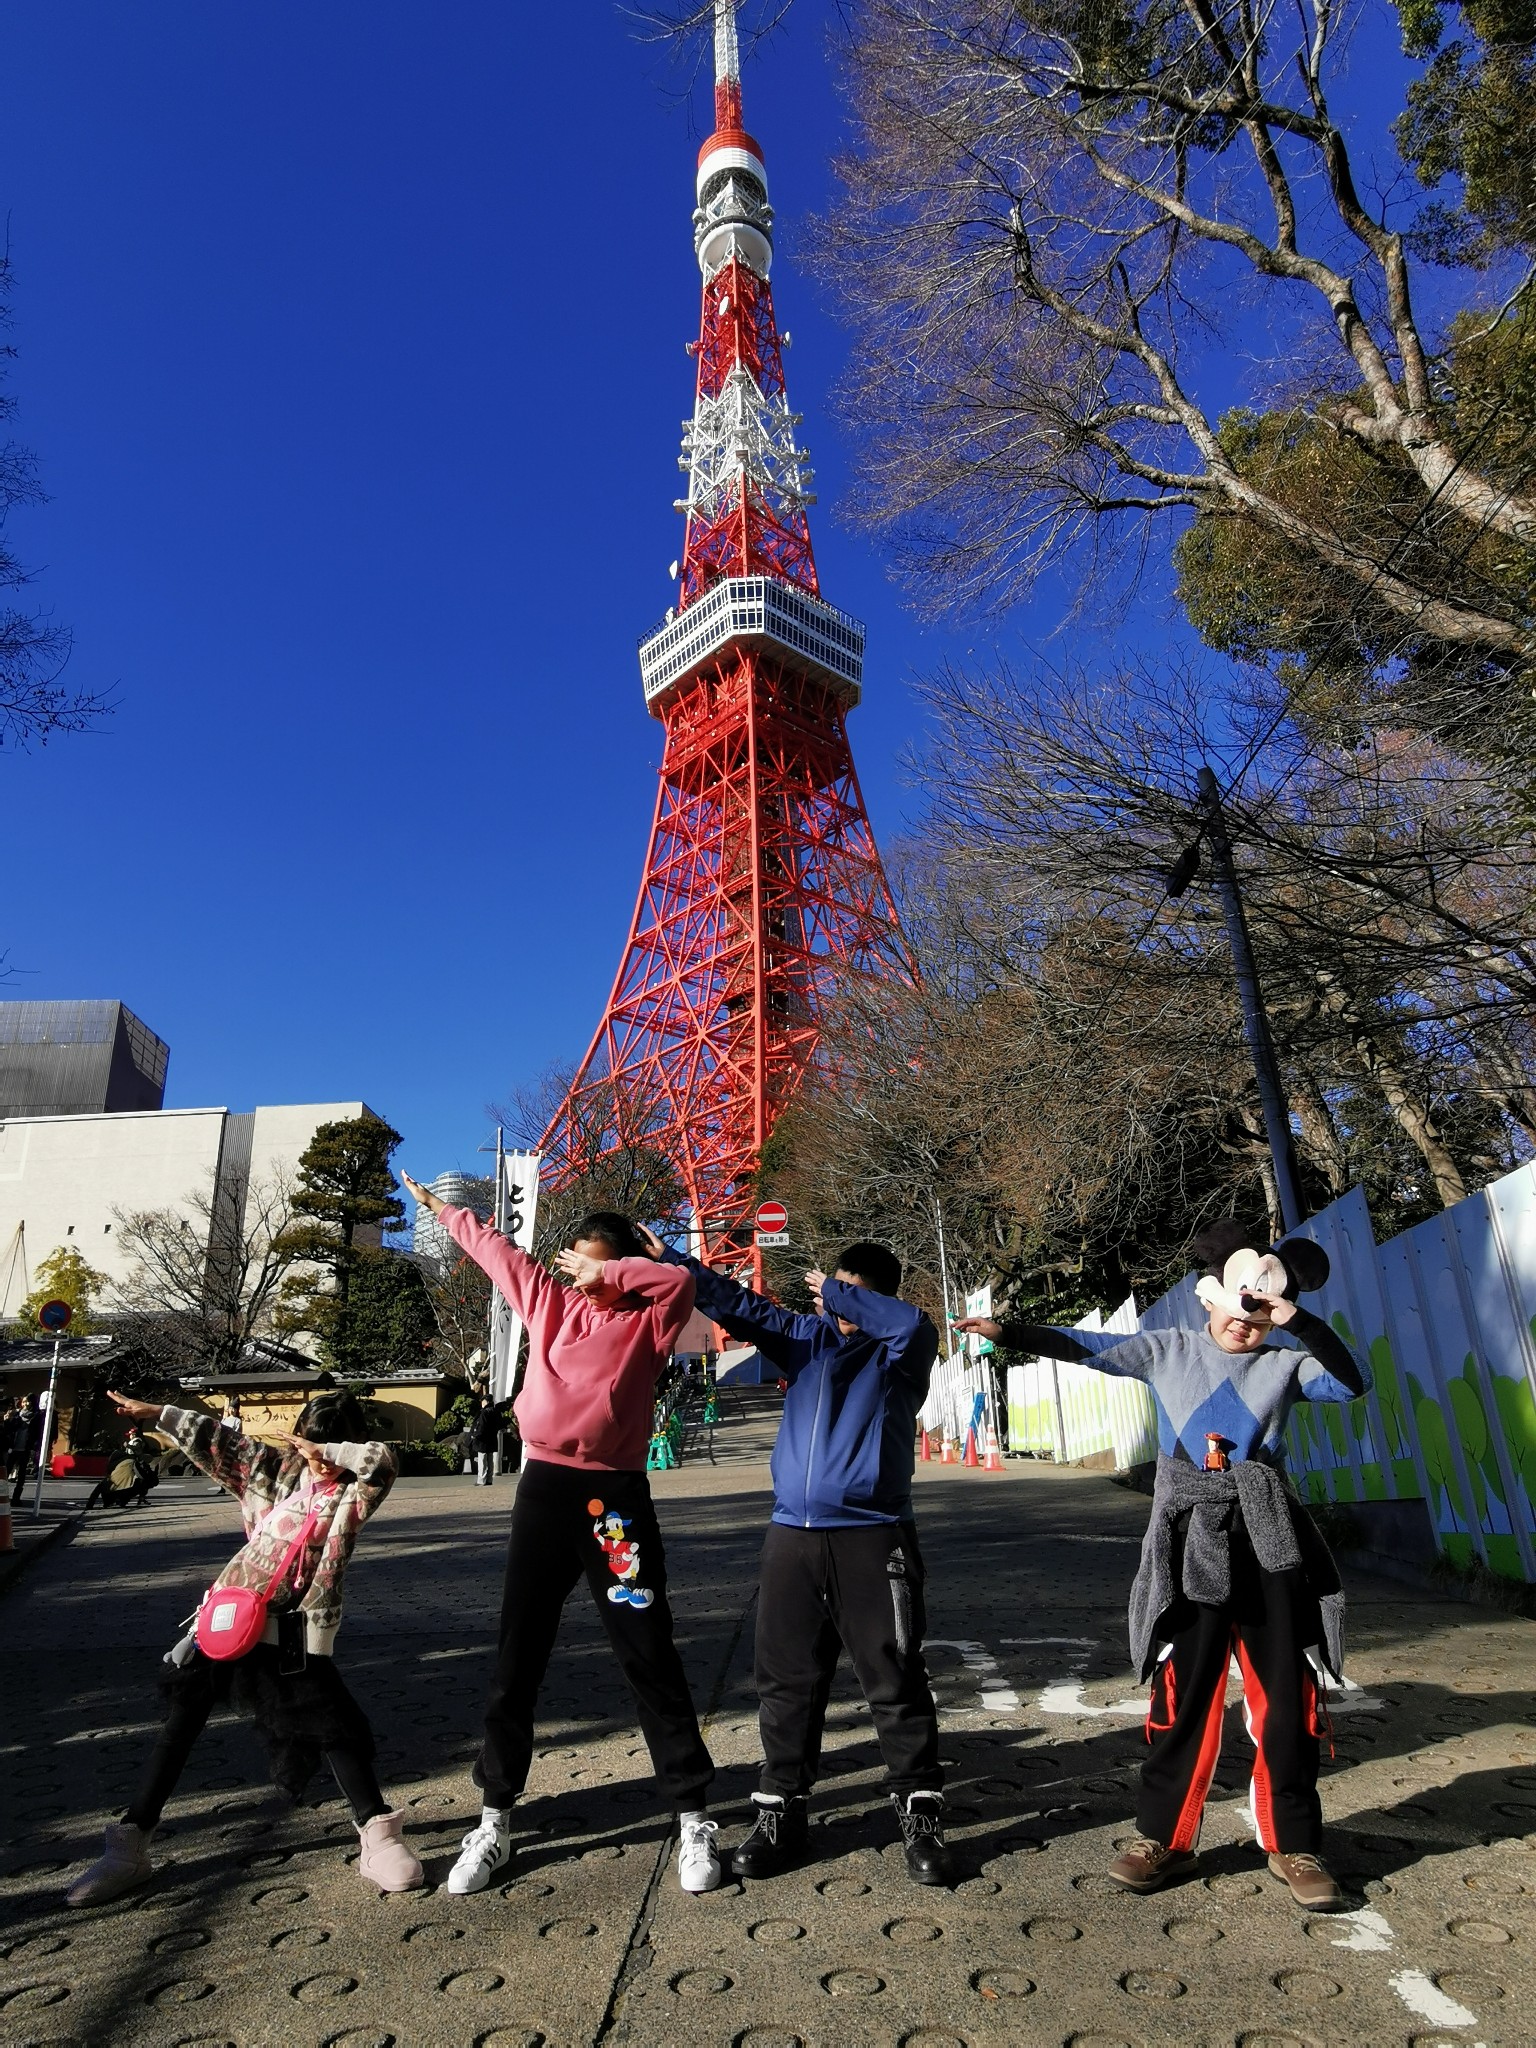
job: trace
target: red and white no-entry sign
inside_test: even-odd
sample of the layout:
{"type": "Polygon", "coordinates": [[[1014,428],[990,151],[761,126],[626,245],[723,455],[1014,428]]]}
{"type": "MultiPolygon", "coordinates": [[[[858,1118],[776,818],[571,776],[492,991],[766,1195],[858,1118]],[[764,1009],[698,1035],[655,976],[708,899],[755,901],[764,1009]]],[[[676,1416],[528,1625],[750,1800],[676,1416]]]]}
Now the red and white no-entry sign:
{"type": "Polygon", "coordinates": [[[786,1230],[789,1219],[787,1208],[782,1202],[770,1200],[761,1204],[756,1211],[756,1227],[760,1232],[777,1233],[786,1230]]]}

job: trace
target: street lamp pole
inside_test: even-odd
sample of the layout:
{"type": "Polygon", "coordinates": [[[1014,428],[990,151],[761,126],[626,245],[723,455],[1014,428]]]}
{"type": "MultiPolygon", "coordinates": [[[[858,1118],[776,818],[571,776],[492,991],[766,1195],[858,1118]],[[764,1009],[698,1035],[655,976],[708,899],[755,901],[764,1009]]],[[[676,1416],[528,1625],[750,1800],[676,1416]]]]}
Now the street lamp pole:
{"type": "Polygon", "coordinates": [[[1248,1045],[1253,1063],[1284,1230],[1296,1230],[1304,1218],[1297,1182],[1289,1116],[1241,896],[1217,778],[1208,765],[1201,768],[1198,783],[1205,821],[1204,834],[1211,851],[1216,887],[1222,903],[1248,1045]]]}

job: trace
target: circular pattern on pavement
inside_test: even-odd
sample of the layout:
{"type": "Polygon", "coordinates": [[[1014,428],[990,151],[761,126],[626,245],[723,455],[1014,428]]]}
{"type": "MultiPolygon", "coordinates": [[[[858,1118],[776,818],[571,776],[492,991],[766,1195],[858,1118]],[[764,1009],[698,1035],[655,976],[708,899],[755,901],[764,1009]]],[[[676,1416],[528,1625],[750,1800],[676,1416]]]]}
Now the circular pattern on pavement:
{"type": "Polygon", "coordinates": [[[831,1996],[846,1996],[867,1997],[877,1995],[885,1990],[885,1980],[876,1973],[854,1969],[831,1971],[819,1979],[823,1990],[831,1996]]]}
{"type": "Polygon", "coordinates": [[[670,1981],[671,1989],[682,1997],[707,1997],[725,1994],[733,1987],[734,1979],[726,1972],[701,1969],[688,1969],[675,1974],[670,1981]]]}

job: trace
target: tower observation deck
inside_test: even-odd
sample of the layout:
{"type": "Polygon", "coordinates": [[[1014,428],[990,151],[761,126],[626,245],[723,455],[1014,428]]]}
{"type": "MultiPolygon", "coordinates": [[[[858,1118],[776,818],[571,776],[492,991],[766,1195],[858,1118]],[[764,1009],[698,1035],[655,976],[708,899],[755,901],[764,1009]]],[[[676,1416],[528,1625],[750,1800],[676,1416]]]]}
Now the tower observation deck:
{"type": "Polygon", "coordinates": [[[682,432],[684,538],[675,604],[638,648],[646,707],[666,731],[656,808],[636,909],[605,1014],[543,1143],[546,1176],[558,1187],[588,1174],[605,1154],[641,1143],[662,1153],[675,1171],[702,1255],[753,1259],[751,1222],[762,1143],[816,1061],[825,1006],[840,977],[910,980],[912,971],[856,778],[845,725],[863,690],[864,626],[822,598],[807,516],[814,480],[787,396],[771,287],[773,216],[762,147],[744,127],[734,0],[716,0],[714,129],[698,153],[693,229],[702,282],[694,409],[682,432]]]}

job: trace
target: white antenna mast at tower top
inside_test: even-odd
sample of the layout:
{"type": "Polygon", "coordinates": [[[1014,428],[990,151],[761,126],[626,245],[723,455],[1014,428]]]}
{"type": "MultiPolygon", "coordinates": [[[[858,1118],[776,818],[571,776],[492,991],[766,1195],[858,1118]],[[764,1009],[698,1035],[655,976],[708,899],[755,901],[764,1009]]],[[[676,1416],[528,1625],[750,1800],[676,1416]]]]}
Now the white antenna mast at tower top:
{"type": "Polygon", "coordinates": [[[716,83],[738,82],[740,77],[735,0],[716,0],[714,34],[716,83]]]}

